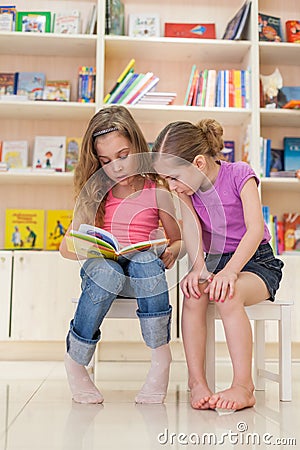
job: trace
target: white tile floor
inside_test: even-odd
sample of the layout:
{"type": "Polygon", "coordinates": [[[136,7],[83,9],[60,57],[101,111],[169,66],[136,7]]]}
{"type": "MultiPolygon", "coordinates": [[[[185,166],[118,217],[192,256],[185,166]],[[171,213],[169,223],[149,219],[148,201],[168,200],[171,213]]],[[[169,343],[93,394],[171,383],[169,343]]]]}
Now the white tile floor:
{"type": "MultiPolygon", "coordinates": [[[[300,448],[300,363],[293,363],[293,401],[288,403],[278,402],[278,387],[276,383],[268,382],[266,392],[256,392],[256,407],[225,416],[218,416],[215,411],[197,411],[190,408],[186,386],[186,369],[184,363],[173,363],[169,391],[165,405],[135,405],[133,401],[136,392],[140,386],[149,365],[144,363],[102,363],[97,365],[97,383],[105,397],[105,403],[101,405],[81,405],[72,403],[62,363],[58,362],[0,362],[0,450],[82,450],[137,449],[141,450],[203,448],[241,449],[300,448]],[[205,442],[205,433],[210,433],[205,442]]],[[[230,370],[228,364],[219,362],[217,376],[219,388],[225,387],[230,382],[230,370]]]]}

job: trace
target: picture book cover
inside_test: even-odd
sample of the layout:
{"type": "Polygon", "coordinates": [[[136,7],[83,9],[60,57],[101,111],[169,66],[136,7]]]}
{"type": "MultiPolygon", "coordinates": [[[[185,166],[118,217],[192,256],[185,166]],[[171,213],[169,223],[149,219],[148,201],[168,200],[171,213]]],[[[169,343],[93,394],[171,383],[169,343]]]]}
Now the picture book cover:
{"type": "Polygon", "coordinates": [[[160,37],[160,18],[158,14],[129,14],[128,35],[131,37],[138,38],[145,37],[143,38],[154,37],[160,37]]]}
{"type": "Polygon", "coordinates": [[[53,16],[53,32],[60,34],[76,34],[81,33],[81,25],[80,10],[74,10],[72,11],[68,11],[56,13],[53,16]]]}
{"type": "Polygon", "coordinates": [[[53,169],[59,171],[65,171],[66,144],[66,136],[36,136],[34,141],[33,162],[33,169],[53,169]]]}
{"type": "Polygon", "coordinates": [[[16,21],[16,31],[25,32],[45,33],[45,32],[49,33],[51,30],[51,11],[37,11],[39,12],[31,11],[18,11],[16,21]]]}
{"type": "Polygon", "coordinates": [[[299,169],[300,169],[300,137],[284,137],[283,144],[284,142],[284,168],[286,171],[291,170],[295,171],[299,169]]]}
{"type": "Polygon", "coordinates": [[[7,31],[5,32],[11,31],[15,31],[16,6],[2,6],[1,4],[0,9],[0,31],[7,31]]]}
{"type": "Polygon", "coordinates": [[[26,168],[28,164],[28,143],[26,140],[10,141],[7,140],[2,142],[2,151],[1,162],[5,162],[8,168],[26,168]]]}
{"type": "Polygon", "coordinates": [[[283,215],[284,221],[284,245],[285,251],[300,251],[300,213],[286,213],[283,215]]]}
{"type": "Polygon", "coordinates": [[[259,41],[279,42],[283,42],[283,37],[281,25],[281,20],[279,17],[275,17],[270,15],[259,13],[258,15],[259,41]]]}
{"type": "Polygon", "coordinates": [[[73,210],[48,210],[46,214],[46,250],[58,250],[61,242],[72,220],[73,214],[73,210]]]}
{"type": "Polygon", "coordinates": [[[124,3],[119,0],[107,0],[106,3],[105,31],[105,34],[116,35],[124,35],[124,3]]]}
{"type": "Polygon", "coordinates": [[[222,153],[226,161],[230,162],[234,162],[235,160],[235,142],[231,140],[224,140],[224,147],[222,151],[222,153]]]}
{"type": "Polygon", "coordinates": [[[5,249],[42,249],[44,246],[44,210],[37,209],[33,210],[19,209],[6,209],[5,226],[5,249]]]}
{"type": "Polygon", "coordinates": [[[78,162],[79,155],[81,147],[82,141],[82,137],[67,137],[66,142],[66,161],[65,168],[66,172],[72,172],[75,168],[78,162]]]}
{"type": "Polygon", "coordinates": [[[215,24],[213,23],[204,23],[206,24],[198,23],[171,23],[167,22],[165,25],[165,34],[164,32],[165,37],[191,38],[206,39],[215,39],[216,35],[215,24]]]}
{"type": "Polygon", "coordinates": [[[300,20],[287,20],[285,26],[286,24],[286,38],[287,42],[296,43],[300,43],[300,20]]]}
{"type": "Polygon", "coordinates": [[[271,156],[270,169],[270,173],[273,172],[285,171],[284,170],[284,153],[283,149],[277,149],[271,148],[271,156]]]}
{"type": "Polygon", "coordinates": [[[46,79],[45,73],[39,72],[16,72],[16,91],[17,95],[23,95],[27,96],[28,100],[41,100],[43,97],[43,91],[46,79]]]}
{"type": "Polygon", "coordinates": [[[66,241],[68,250],[85,258],[100,257],[104,257],[110,259],[117,260],[119,256],[129,257],[138,251],[143,251],[151,249],[160,256],[168,245],[168,240],[164,238],[136,243],[128,246],[122,247],[114,236],[106,230],[86,224],[81,224],[78,231],[74,230],[70,230],[70,235],[66,237],[66,241]]]}
{"type": "Polygon", "coordinates": [[[47,80],[44,87],[43,94],[43,100],[50,101],[70,101],[70,93],[71,85],[69,80],[52,80],[54,81],[47,80]]]}
{"type": "Polygon", "coordinates": [[[8,73],[0,72],[0,95],[11,95],[15,94],[15,73],[8,73]]]}

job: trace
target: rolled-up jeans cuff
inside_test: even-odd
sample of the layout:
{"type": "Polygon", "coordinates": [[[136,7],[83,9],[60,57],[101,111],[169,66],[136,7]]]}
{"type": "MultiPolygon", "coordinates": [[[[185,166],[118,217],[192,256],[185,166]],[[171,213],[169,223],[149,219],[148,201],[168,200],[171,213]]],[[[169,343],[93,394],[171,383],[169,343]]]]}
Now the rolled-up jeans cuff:
{"type": "Polygon", "coordinates": [[[137,309],[137,315],[140,321],[142,334],[145,342],[147,346],[153,349],[169,343],[170,339],[171,318],[172,312],[172,306],[170,306],[168,310],[163,312],[157,313],[141,313],[137,309]]]}
{"type": "Polygon", "coordinates": [[[91,360],[95,351],[96,346],[100,339],[100,332],[96,339],[92,340],[87,340],[82,338],[76,334],[72,328],[71,328],[67,336],[66,342],[67,344],[67,351],[70,357],[79,364],[82,365],[87,366],[91,360]]]}

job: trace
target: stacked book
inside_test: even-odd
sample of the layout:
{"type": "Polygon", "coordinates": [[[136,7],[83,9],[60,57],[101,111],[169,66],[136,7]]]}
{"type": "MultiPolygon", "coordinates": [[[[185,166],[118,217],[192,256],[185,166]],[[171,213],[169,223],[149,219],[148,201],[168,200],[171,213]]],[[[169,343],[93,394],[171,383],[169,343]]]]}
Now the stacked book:
{"type": "Polygon", "coordinates": [[[103,101],[106,104],[127,104],[133,105],[138,103],[149,104],[171,104],[177,94],[172,93],[165,93],[153,92],[153,91],[160,79],[153,72],[141,73],[136,73],[134,70],[135,59],[132,59],[125,68],[118,78],[115,84],[109,93],[105,97],[103,101]]]}

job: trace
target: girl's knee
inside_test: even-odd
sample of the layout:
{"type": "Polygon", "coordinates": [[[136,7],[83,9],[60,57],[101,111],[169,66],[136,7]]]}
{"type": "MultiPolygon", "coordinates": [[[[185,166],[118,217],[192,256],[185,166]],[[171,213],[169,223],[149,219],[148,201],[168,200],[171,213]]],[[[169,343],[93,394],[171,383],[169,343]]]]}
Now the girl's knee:
{"type": "Polygon", "coordinates": [[[131,259],[128,267],[129,275],[136,278],[149,278],[161,274],[165,272],[165,267],[162,261],[152,252],[146,251],[148,252],[139,252],[134,255],[131,259]]]}
{"type": "Polygon", "coordinates": [[[122,269],[120,265],[113,261],[102,259],[93,258],[85,262],[81,270],[82,284],[83,291],[87,285],[93,286],[94,288],[112,293],[117,294],[121,291],[124,285],[125,281],[125,276],[122,269]]]}

